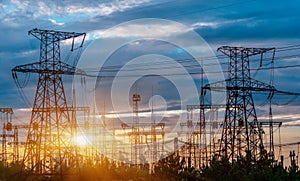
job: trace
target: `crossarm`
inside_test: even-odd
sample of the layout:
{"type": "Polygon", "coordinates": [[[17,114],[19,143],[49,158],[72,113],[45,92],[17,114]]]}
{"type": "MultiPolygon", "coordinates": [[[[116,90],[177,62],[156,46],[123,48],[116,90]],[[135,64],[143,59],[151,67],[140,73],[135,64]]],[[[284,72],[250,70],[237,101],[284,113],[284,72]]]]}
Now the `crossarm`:
{"type": "Polygon", "coordinates": [[[77,69],[75,67],[62,62],[58,62],[50,65],[45,62],[37,62],[33,63],[17,66],[12,69],[13,77],[16,72],[28,73],[26,72],[33,73],[37,73],[41,74],[46,73],[57,74],[74,75],[86,75],[83,70],[77,69]]]}

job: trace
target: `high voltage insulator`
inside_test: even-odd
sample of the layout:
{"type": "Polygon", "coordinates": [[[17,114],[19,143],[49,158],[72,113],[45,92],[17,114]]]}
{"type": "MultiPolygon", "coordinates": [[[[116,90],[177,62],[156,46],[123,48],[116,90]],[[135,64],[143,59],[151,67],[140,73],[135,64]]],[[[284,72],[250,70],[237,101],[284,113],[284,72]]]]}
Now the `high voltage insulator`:
{"type": "Polygon", "coordinates": [[[74,75],[78,72],[75,67],[69,65],[61,61],[60,42],[64,40],[71,39],[73,40],[71,44],[71,52],[74,48],[74,41],[75,37],[84,36],[80,45],[81,48],[84,40],[85,33],[66,32],[47,30],[33,29],[27,33],[41,41],[40,48],[40,58],[39,62],[18,66],[12,69],[14,78],[16,78],[16,72],[22,72],[37,73],[39,76],[29,127],[23,159],[23,171],[31,171],[28,174],[36,175],[41,174],[58,175],[62,175],[64,168],[78,168],[78,165],[76,155],[76,149],[73,140],[76,127],[76,120],[71,119],[70,107],[68,107],[62,79],[62,74],[74,75]]]}

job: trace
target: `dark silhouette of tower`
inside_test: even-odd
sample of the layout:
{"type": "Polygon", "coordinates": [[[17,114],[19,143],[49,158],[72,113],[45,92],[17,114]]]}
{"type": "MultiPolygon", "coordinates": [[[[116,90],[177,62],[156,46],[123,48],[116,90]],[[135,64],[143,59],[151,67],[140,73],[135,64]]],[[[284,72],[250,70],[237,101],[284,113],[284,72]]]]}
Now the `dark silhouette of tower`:
{"type": "Polygon", "coordinates": [[[272,86],[252,78],[250,72],[250,57],[256,55],[260,55],[262,63],[263,54],[269,51],[273,51],[273,59],[274,57],[275,48],[250,48],[238,47],[222,46],[217,50],[229,57],[228,72],[228,76],[226,80],[205,85],[203,88],[213,91],[222,91],[226,90],[227,94],[226,101],[226,108],[225,119],[222,126],[222,136],[220,142],[220,155],[233,159],[243,156],[250,155],[257,158],[262,149],[264,149],[262,138],[262,130],[258,122],[252,94],[255,91],[273,92],[277,90],[272,86]]]}
{"type": "Polygon", "coordinates": [[[139,114],[139,109],[138,105],[141,100],[141,96],[138,94],[133,94],[133,109],[134,117],[133,115],[132,133],[133,138],[132,143],[132,160],[133,164],[137,165],[139,163],[138,160],[140,157],[140,151],[139,149],[141,141],[140,136],[139,114]]]}
{"type": "Polygon", "coordinates": [[[17,78],[16,72],[34,73],[38,73],[38,84],[36,90],[35,96],[25,148],[23,160],[23,170],[29,171],[29,174],[37,175],[39,174],[62,175],[64,168],[77,168],[78,164],[76,161],[76,149],[73,141],[73,137],[76,127],[76,122],[70,118],[72,109],[68,107],[62,79],[62,74],[72,75],[77,73],[76,68],[61,61],[60,42],[64,40],[71,39],[73,40],[71,44],[71,52],[74,48],[74,42],[76,37],[82,36],[83,38],[80,47],[82,47],[85,35],[85,33],[66,32],[47,30],[33,29],[28,32],[28,34],[33,36],[40,41],[40,58],[39,62],[17,66],[12,69],[14,79],[17,78]]]}

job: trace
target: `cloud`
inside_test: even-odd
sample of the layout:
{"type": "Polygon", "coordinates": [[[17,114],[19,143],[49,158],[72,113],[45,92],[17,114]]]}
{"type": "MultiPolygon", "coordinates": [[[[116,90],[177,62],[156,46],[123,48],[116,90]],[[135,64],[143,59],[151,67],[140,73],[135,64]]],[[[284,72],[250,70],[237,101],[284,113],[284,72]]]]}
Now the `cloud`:
{"type": "Polygon", "coordinates": [[[53,19],[51,19],[49,18],[48,20],[55,25],[57,25],[61,26],[65,24],[65,23],[60,22],[62,23],[60,23],[53,19]]]}
{"type": "Polygon", "coordinates": [[[208,27],[215,28],[219,26],[219,23],[213,22],[198,22],[191,25],[194,29],[195,28],[208,27]]]}
{"type": "Polygon", "coordinates": [[[107,30],[95,30],[88,33],[87,38],[88,40],[100,38],[118,38],[139,37],[150,37],[157,38],[173,36],[179,35],[186,32],[191,30],[184,26],[174,25],[174,23],[169,23],[169,24],[164,21],[163,20],[164,24],[161,22],[149,20],[146,19],[144,22],[130,23],[121,26],[117,26],[111,29],[107,30]]]}
{"type": "Polygon", "coordinates": [[[28,1],[12,0],[4,4],[0,4],[0,13],[3,23],[12,26],[17,26],[18,24],[17,19],[24,19],[45,20],[49,19],[51,23],[59,26],[64,25],[61,23],[67,23],[91,18],[97,16],[108,16],[114,13],[123,11],[143,5],[150,0],[117,0],[106,2],[99,3],[91,0],[82,2],[83,1],[75,1],[72,3],[61,1],[63,2],[43,1],[28,1]]]}
{"type": "Polygon", "coordinates": [[[32,110],[32,108],[18,108],[20,109],[16,109],[15,112],[21,111],[22,112],[31,112],[32,110]]]}
{"type": "Polygon", "coordinates": [[[82,4],[80,3],[76,5],[72,5],[66,6],[63,8],[67,13],[71,14],[75,14],[84,13],[96,15],[106,16],[116,12],[120,12],[143,4],[149,2],[149,0],[127,0],[123,1],[119,0],[115,0],[110,2],[104,3],[100,3],[98,4],[92,3],[93,6],[87,6],[87,3],[82,4]]]}
{"type": "Polygon", "coordinates": [[[238,23],[245,22],[251,20],[251,18],[245,18],[241,19],[227,20],[223,21],[225,20],[212,21],[208,22],[202,21],[204,22],[197,22],[192,24],[191,26],[193,29],[197,29],[207,27],[214,28],[218,28],[222,26],[227,25],[238,23]]]}
{"type": "MultiPolygon", "coordinates": [[[[6,87],[0,94],[0,98],[1,102],[4,106],[9,105],[20,106],[20,97],[18,93],[11,77],[11,68],[15,66],[37,61],[39,54],[38,50],[39,44],[38,40],[32,38],[31,41],[27,34],[28,30],[35,27],[49,29],[62,29],[67,31],[84,32],[90,31],[88,39],[92,39],[96,37],[111,38],[118,36],[122,37],[126,37],[134,35],[139,36],[145,33],[155,33],[158,37],[176,35],[188,30],[172,26],[165,25],[163,29],[148,30],[141,26],[137,25],[117,29],[113,32],[104,35],[106,29],[122,22],[137,18],[165,18],[175,20],[185,24],[196,31],[210,43],[217,47],[222,45],[245,46],[261,47],[278,46],[290,44],[299,44],[299,17],[297,1],[292,1],[283,5],[280,1],[257,1],[236,6],[214,9],[201,13],[201,9],[208,9],[211,7],[219,7],[218,3],[226,5],[225,1],[203,2],[191,0],[187,2],[174,1],[162,4],[149,0],[127,0],[123,1],[117,0],[107,1],[109,0],[98,1],[88,0],[84,1],[76,0],[51,1],[53,0],[36,1],[6,0],[0,2],[0,25],[1,27],[0,58],[2,65],[1,71],[2,79],[1,86],[6,87]]],[[[277,88],[284,90],[298,90],[299,84],[299,78],[297,73],[298,69],[281,69],[275,72],[275,84],[277,88]]],[[[295,110],[291,110],[291,107],[286,106],[279,109],[274,109],[274,119],[290,121],[298,121],[300,116],[296,114],[299,107],[295,105],[295,110]]],[[[297,57],[293,59],[285,59],[284,64],[293,64],[299,60],[297,57]]],[[[163,48],[163,45],[157,45],[152,47],[155,49],[163,48]]],[[[267,115],[268,111],[261,113],[267,115]]],[[[34,90],[30,92],[34,95],[34,90]]]]}

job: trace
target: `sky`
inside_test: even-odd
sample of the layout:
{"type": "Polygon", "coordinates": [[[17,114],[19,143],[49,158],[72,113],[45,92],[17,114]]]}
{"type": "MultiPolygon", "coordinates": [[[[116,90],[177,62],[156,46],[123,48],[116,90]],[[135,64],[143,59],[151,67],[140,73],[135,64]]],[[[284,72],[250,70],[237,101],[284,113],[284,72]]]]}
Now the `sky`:
{"type": "MultiPolygon", "coordinates": [[[[2,0],[0,4],[0,59],[1,63],[0,70],[0,106],[14,108],[16,120],[25,124],[29,121],[30,109],[33,103],[34,93],[37,82],[37,76],[30,75],[27,85],[21,92],[17,87],[11,75],[11,69],[16,66],[39,61],[39,41],[26,33],[33,28],[58,30],[74,32],[87,32],[84,49],[88,48],[95,38],[112,38],[124,35],[129,32],[135,34],[141,33],[136,26],[128,27],[127,32],[117,28],[110,34],[102,34],[108,29],[126,22],[143,18],[156,18],[170,20],[184,25],[187,29],[181,29],[175,26],[165,26],[161,29],[152,30],[162,36],[187,30],[195,31],[205,40],[217,56],[223,55],[216,51],[218,47],[226,45],[233,46],[256,47],[275,47],[280,51],[276,52],[274,67],[288,66],[288,68],[278,68],[274,70],[274,77],[270,76],[270,69],[263,70],[255,60],[251,66],[254,70],[252,75],[257,79],[269,83],[272,78],[275,87],[280,90],[295,92],[300,92],[299,73],[299,61],[300,23],[300,3],[296,0],[283,1],[275,0],[251,0],[247,1],[231,0],[227,1],[217,0],[208,1],[202,0],[197,1],[193,0],[126,0],[100,1],[88,0],[84,1],[74,0],[56,0],[34,1],[2,0]],[[25,101],[22,92],[26,95],[29,101],[25,101]],[[293,48],[282,48],[282,47],[296,46],[293,48]]],[[[134,45],[129,44],[123,47],[111,57],[106,66],[125,65],[127,59],[132,59],[140,54],[155,53],[159,52],[175,59],[181,59],[190,58],[190,56],[177,47],[161,41],[136,41],[134,45]],[[115,62],[122,57],[125,62],[115,62]]],[[[141,109],[149,109],[148,101],[153,93],[150,85],[156,85],[155,93],[163,97],[167,102],[169,111],[178,109],[178,91],[169,88],[173,86],[162,76],[155,79],[144,77],[135,83],[130,90],[132,94],[138,86],[143,88],[138,89],[145,92],[141,109]],[[142,82],[152,82],[148,85],[142,82]]],[[[273,102],[273,118],[277,121],[284,121],[283,125],[297,130],[300,125],[299,103],[300,99],[296,96],[275,95],[273,102]]],[[[110,110],[109,96],[104,93],[110,90],[106,86],[111,84],[112,79],[97,80],[98,103],[97,107],[102,111],[101,105],[106,104],[106,111],[110,110]]],[[[268,95],[255,95],[257,113],[262,120],[266,120],[268,116],[268,105],[265,100],[268,95]]],[[[297,132],[285,142],[294,142],[299,140],[297,132]]],[[[70,88],[73,78],[67,77],[65,81],[66,87],[70,88]]],[[[200,77],[194,76],[195,85],[200,85],[200,77]]],[[[265,67],[270,67],[270,59],[263,63],[265,67]]],[[[165,104],[163,99],[156,97],[159,104],[165,104]]],[[[26,79],[26,75],[22,75],[18,79],[22,82],[26,79]]],[[[68,50],[67,42],[61,49],[68,50]]],[[[225,62],[228,60],[223,57],[218,61],[225,62]]],[[[227,70],[226,64],[222,64],[222,69],[227,70]]],[[[70,100],[72,95],[67,92],[67,96],[70,100]]],[[[196,72],[191,67],[188,72],[196,72]]],[[[163,73],[168,68],[161,68],[163,73]]],[[[109,75],[116,75],[115,72],[109,75]]],[[[62,58],[66,57],[65,53],[62,58]]]]}

